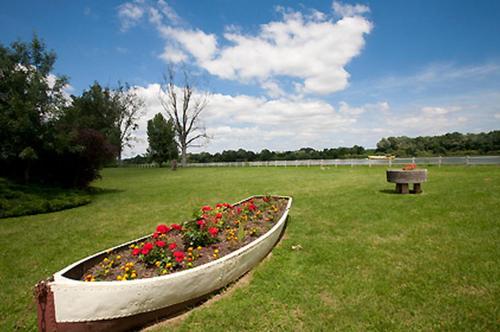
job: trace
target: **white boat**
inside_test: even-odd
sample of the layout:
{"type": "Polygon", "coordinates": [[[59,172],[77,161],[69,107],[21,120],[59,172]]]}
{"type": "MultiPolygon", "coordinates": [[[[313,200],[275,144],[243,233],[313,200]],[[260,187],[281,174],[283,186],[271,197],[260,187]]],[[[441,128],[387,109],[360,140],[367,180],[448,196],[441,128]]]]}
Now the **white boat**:
{"type": "MultiPolygon", "coordinates": [[[[198,302],[206,296],[236,280],[251,269],[271,251],[283,232],[293,198],[285,196],[274,196],[288,200],[287,205],[280,219],[270,230],[250,243],[218,259],[193,268],[157,277],[124,281],[109,281],[85,282],[80,279],[86,270],[100,260],[111,251],[123,248],[152,236],[150,235],[134,240],[85,258],[69,266],[54,274],[51,280],[39,282],[36,287],[36,294],[38,305],[38,323],[40,331],[123,331],[142,326],[146,323],[171,315],[187,306],[198,302]]],[[[262,196],[252,196],[233,205],[239,204],[252,198],[262,196]]]]}

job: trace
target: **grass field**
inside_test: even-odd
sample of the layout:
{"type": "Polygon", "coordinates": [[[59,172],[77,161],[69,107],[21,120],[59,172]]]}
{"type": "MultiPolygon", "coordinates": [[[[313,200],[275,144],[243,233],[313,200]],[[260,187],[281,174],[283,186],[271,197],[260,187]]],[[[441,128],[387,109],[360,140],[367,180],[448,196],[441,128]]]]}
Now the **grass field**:
{"type": "Polygon", "coordinates": [[[500,329],[500,167],[429,167],[429,182],[423,186],[424,195],[393,195],[393,185],[385,182],[385,168],[343,167],[327,168],[250,168],[188,169],[175,172],[165,169],[105,169],[103,179],[93,184],[101,189],[89,205],[53,213],[0,220],[0,331],[36,329],[32,286],[38,281],[82,257],[149,232],[160,222],[172,223],[188,219],[195,207],[225,201],[234,202],[252,194],[270,193],[294,196],[294,202],[285,236],[270,258],[256,268],[249,283],[218,301],[194,310],[187,318],[173,325],[158,327],[159,331],[170,329],[182,331],[303,330],[326,331],[407,330],[492,331],[500,329]],[[291,250],[292,245],[302,245],[303,250],[291,250]]]}

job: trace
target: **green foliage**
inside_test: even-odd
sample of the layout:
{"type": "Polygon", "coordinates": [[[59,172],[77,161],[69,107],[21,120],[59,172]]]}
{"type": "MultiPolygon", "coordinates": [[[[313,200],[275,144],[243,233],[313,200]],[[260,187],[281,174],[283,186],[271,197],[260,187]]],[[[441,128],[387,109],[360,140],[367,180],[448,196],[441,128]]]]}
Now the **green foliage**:
{"type": "Polygon", "coordinates": [[[377,152],[388,154],[393,154],[399,157],[424,156],[429,156],[466,155],[491,154],[496,154],[500,153],[500,131],[492,131],[487,133],[471,134],[463,134],[456,132],[438,136],[431,136],[411,138],[406,136],[382,138],[377,144],[377,152]]]}
{"type": "Polygon", "coordinates": [[[184,233],[184,237],[183,242],[188,246],[200,246],[204,247],[211,244],[218,242],[218,239],[211,236],[208,231],[207,227],[201,228],[198,225],[196,220],[191,220],[183,223],[183,228],[185,229],[184,233]]]}
{"type": "Polygon", "coordinates": [[[128,146],[131,140],[131,132],[137,128],[136,122],[143,105],[142,101],[128,85],[120,85],[115,89],[103,88],[96,82],[80,96],[67,97],[63,90],[67,83],[65,76],[57,77],[52,72],[56,57],[54,52],[47,51],[43,42],[36,35],[30,43],[16,42],[9,47],[0,46],[0,175],[16,179],[33,180],[37,182],[83,187],[99,176],[99,170],[107,163],[120,155],[124,146],[128,146]]]}
{"type": "Polygon", "coordinates": [[[164,162],[178,158],[178,150],[175,138],[175,133],[172,120],[166,120],[160,112],[154,116],[154,118],[148,121],[147,126],[148,141],[149,143],[148,154],[151,160],[157,163],[161,166],[164,162]]]}
{"type": "Polygon", "coordinates": [[[82,191],[32,185],[19,185],[11,182],[4,179],[0,178],[0,218],[12,217],[26,215],[52,212],[84,205],[90,203],[91,199],[89,195],[82,191]]]}

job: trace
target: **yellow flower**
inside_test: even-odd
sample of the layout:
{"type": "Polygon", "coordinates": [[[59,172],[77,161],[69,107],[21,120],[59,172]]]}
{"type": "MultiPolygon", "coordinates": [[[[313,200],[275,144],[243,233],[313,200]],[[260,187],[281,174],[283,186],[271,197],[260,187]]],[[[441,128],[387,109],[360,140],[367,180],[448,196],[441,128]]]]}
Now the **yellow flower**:
{"type": "Polygon", "coordinates": [[[156,261],[155,263],[156,267],[160,267],[161,266],[161,262],[160,261],[156,261]]]}
{"type": "Polygon", "coordinates": [[[171,268],[172,267],[172,263],[167,263],[166,266],[167,268],[171,268]]]}
{"type": "Polygon", "coordinates": [[[217,250],[216,248],[214,251],[215,254],[218,254],[219,252],[218,248],[217,250]]]}
{"type": "Polygon", "coordinates": [[[165,269],[161,271],[162,274],[166,274],[169,272],[165,269]]]}
{"type": "Polygon", "coordinates": [[[119,281],[120,281],[124,278],[120,275],[119,275],[115,278],[119,281]]]}
{"type": "Polygon", "coordinates": [[[121,255],[117,255],[116,258],[118,260],[122,259],[121,258],[121,255]]]}
{"type": "Polygon", "coordinates": [[[133,271],[130,277],[133,279],[135,279],[137,276],[138,275],[134,272],[133,271]]]}
{"type": "Polygon", "coordinates": [[[202,248],[203,247],[199,246],[198,245],[197,250],[202,250],[202,248]]]}

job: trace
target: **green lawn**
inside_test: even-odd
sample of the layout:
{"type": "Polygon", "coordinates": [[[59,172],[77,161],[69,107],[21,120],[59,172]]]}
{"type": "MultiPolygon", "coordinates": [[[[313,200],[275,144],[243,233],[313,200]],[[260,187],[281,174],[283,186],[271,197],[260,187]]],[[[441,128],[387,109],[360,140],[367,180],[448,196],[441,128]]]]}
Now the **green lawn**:
{"type": "Polygon", "coordinates": [[[0,331],[35,329],[35,307],[31,287],[39,280],[85,256],[149,232],[160,222],[172,223],[188,219],[196,206],[226,201],[234,202],[252,194],[273,193],[293,196],[294,200],[285,237],[271,257],[256,268],[250,283],[211,305],[195,310],[175,328],[181,331],[302,330],[401,330],[498,331],[500,327],[500,167],[429,167],[429,182],[423,186],[424,195],[393,195],[393,185],[385,183],[385,168],[343,167],[322,170],[318,168],[234,168],[188,169],[175,172],[165,169],[105,169],[101,180],[93,185],[102,189],[89,205],[53,213],[0,220],[0,331]],[[291,245],[302,245],[303,250],[292,250],[291,245]]]}

